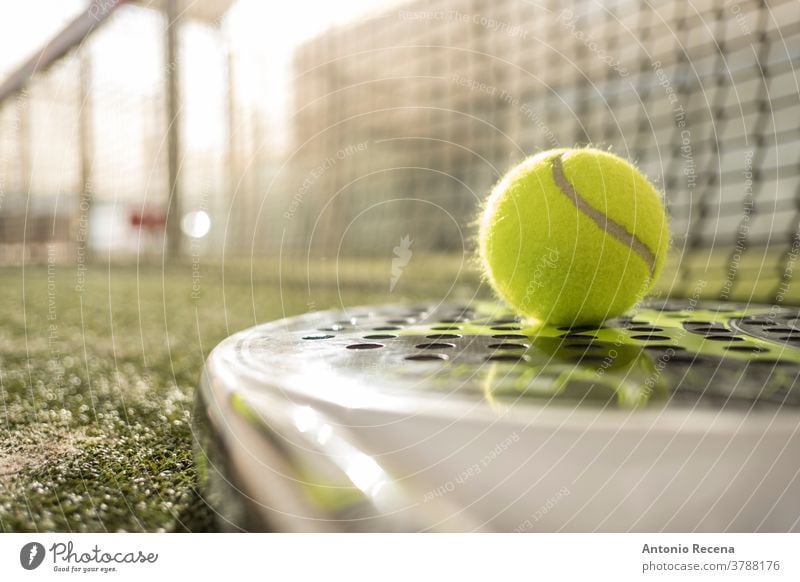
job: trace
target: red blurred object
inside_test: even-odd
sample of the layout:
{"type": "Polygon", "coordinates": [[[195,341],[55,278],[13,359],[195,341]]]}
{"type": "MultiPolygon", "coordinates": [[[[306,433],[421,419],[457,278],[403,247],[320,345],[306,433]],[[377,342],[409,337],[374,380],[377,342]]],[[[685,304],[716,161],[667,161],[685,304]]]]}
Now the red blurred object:
{"type": "Polygon", "coordinates": [[[135,229],[144,229],[150,231],[164,230],[166,221],[166,215],[164,212],[151,210],[132,210],[129,215],[129,221],[131,226],[135,229]]]}

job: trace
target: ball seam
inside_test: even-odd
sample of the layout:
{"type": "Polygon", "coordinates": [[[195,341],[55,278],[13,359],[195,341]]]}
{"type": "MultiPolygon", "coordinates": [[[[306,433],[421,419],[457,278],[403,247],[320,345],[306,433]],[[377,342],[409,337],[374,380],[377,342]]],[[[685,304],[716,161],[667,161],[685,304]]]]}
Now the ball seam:
{"type": "Polygon", "coordinates": [[[568,180],[563,170],[562,153],[552,159],[551,166],[552,176],[558,188],[573,204],[577,209],[593,221],[599,228],[622,244],[632,249],[647,265],[651,279],[653,278],[656,264],[656,260],[652,251],[634,234],[630,232],[621,224],[591,206],[577,191],[568,180]]]}

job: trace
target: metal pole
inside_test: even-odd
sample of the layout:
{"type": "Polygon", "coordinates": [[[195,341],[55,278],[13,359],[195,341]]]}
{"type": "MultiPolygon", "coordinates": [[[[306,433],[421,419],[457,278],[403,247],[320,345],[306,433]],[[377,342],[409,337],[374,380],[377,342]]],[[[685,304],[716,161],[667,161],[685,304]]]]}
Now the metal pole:
{"type": "Polygon", "coordinates": [[[85,45],[80,48],[79,57],[80,65],[78,105],[79,103],[79,132],[80,180],[80,190],[76,220],[73,221],[72,233],[73,239],[77,247],[83,250],[84,254],[81,259],[88,258],[84,255],[91,252],[90,241],[90,221],[93,186],[92,180],[93,154],[94,141],[93,136],[91,97],[91,81],[92,67],[90,46],[85,45]]]}
{"type": "Polygon", "coordinates": [[[22,89],[35,74],[44,70],[82,42],[96,28],[109,18],[113,11],[119,6],[124,4],[126,0],[93,0],[84,11],[54,36],[38,51],[5,78],[0,85],[0,103],[22,89]]]}
{"type": "Polygon", "coordinates": [[[20,176],[21,180],[20,184],[26,198],[25,218],[22,222],[21,233],[22,246],[20,256],[24,262],[28,260],[31,247],[30,241],[29,226],[32,222],[30,218],[30,211],[33,181],[32,180],[32,149],[31,145],[32,135],[30,124],[34,97],[30,91],[24,91],[17,95],[18,103],[18,128],[20,176]]]}
{"type": "Polygon", "coordinates": [[[241,208],[241,198],[237,207],[235,198],[237,194],[237,188],[239,180],[239,153],[237,141],[237,114],[235,57],[231,41],[228,39],[226,43],[227,55],[227,80],[228,89],[227,93],[228,135],[228,176],[229,186],[228,215],[226,219],[228,229],[224,236],[226,244],[238,251],[242,240],[241,225],[242,212],[237,208],[241,208]]]}
{"type": "Polygon", "coordinates": [[[180,17],[179,6],[180,0],[165,0],[166,24],[166,65],[165,70],[167,121],[169,202],[166,227],[167,243],[167,252],[171,258],[177,258],[181,255],[182,241],[180,224],[181,218],[181,194],[179,170],[180,162],[180,111],[181,107],[180,102],[179,82],[180,76],[180,61],[178,51],[178,29],[180,17]]]}

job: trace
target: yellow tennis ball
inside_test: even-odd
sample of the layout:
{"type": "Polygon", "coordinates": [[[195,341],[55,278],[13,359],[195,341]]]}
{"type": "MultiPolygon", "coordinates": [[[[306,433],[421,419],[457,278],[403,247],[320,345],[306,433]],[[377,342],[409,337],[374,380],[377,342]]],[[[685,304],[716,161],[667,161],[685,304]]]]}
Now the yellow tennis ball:
{"type": "Polygon", "coordinates": [[[483,210],[479,236],[480,256],[487,279],[498,295],[519,313],[556,325],[577,325],[596,324],[624,313],[649,291],[661,273],[669,245],[669,227],[662,197],[654,187],[632,164],[608,152],[587,148],[549,150],[527,159],[510,171],[494,188],[483,210]]]}

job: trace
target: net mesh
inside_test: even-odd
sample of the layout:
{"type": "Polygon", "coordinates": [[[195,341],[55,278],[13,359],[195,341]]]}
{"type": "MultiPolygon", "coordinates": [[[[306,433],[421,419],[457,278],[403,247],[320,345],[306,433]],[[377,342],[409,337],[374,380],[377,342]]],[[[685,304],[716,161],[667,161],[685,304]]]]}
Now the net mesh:
{"type": "Polygon", "coordinates": [[[328,29],[297,45],[283,94],[291,96],[288,110],[277,116],[270,99],[246,99],[247,90],[272,73],[256,59],[244,67],[230,49],[231,37],[219,23],[187,22],[180,32],[180,62],[164,65],[164,15],[140,6],[123,6],[78,48],[27,83],[22,92],[0,103],[0,261],[13,262],[55,254],[69,262],[85,241],[108,245],[118,256],[164,252],[163,239],[123,228],[132,213],[165,213],[170,194],[167,164],[166,67],[179,66],[182,107],[180,166],[182,209],[209,213],[212,230],[197,248],[209,255],[401,258],[409,253],[449,256],[459,262],[474,252],[474,215],[487,191],[510,166],[539,149],[593,144],[632,159],[665,193],[674,239],[670,262],[658,293],[678,297],[704,296],[726,300],[798,303],[800,292],[791,283],[800,245],[800,133],[800,91],[794,65],[800,55],[800,27],[792,0],[642,3],[622,0],[601,3],[506,0],[441,0],[391,3],[351,22],[328,29]],[[271,136],[284,131],[289,137],[281,148],[273,147],[271,136]],[[90,211],[95,219],[92,235],[83,231],[90,211]]]}
{"type": "Polygon", "coordinates": [[[800,53],[800,28],[792,2],[662,2],[653,4],[626,1],[557,3],[448,1],[401,4],[396,9],[324,34],[301,47],[296,56],[298,108],[297,147],[313,161],[363,142],[370,146],[322,175],[315,191],[340,211],[326,211],[341,224],[327,232],[334,238],[363,210],[382,216],[372,221],[354,247],[363,248],[391,223],[399,232],[413,232],[428,245],[460,253],[464,240],[451,232],[470,220],[479,201],[508,166],[541,149],[593,144],[632,159],[665,192],[674,238],[670,268],[662,279],[661,293],[689,297],[699,288],[702,295],[721,299],[798,301],[790,283],[797,254],[799,145],[796,123],[800,109],[795,63],[800,53]],[[331,203],[327,195],[346,187],[349,195],[331,203]],[[407,211],[379,207],[381,195],[407,211]]]}

